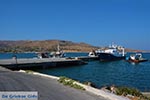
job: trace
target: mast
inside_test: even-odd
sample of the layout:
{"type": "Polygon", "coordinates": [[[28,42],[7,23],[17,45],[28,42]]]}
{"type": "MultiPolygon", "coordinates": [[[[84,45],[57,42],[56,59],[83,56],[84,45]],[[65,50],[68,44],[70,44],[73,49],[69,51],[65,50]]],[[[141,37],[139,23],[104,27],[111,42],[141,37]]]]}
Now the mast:
{"type": "Polygon", "coordinates": [[[123,46],[122,48],[122,56],[126,55],[125,54],[125,50],[123,46]]]}
{"type": "Polygon", "coordinates": [[[58,43],[57,47],[57,51],[60,52],[60,45],[58,43]]]}

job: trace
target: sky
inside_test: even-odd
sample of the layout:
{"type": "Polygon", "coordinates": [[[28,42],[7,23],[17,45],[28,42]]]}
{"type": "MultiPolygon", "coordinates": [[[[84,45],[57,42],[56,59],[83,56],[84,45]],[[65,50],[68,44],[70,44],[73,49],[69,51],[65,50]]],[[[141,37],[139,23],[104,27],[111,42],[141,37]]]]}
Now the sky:
{"type": "Polygon", "coordinates": [[[96,46],[106,46],[113,42],[117,44],[121,45],[127,48],[130,48],[144,50],[150,50],[150,5],[150,0],[0,0],[0,40],[52,40],[50,39],[66,40],[76,42],[84,42],[96,46]]]}

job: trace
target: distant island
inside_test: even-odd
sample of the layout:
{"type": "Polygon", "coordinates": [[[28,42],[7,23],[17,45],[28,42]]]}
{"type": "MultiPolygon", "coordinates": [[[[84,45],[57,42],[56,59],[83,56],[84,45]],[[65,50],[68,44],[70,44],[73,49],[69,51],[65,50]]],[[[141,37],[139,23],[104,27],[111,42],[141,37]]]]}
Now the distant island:
{"type": "MultiPolygon", "coordinates": [[[[42,41],[38,40],[34,41],[30,40],[21,40],[15,41],[7,40],[9,41],[4,40],[2,41],[1,39],[0,44],[0,51],[1,53],[6,52],[49,52],[56,51],[57,49],[57,45],[60,45],[60,49],[64,51],[65,52],[89,52],[93,50],[100,49],[102,49],[102,47],[99,47],[93,46],[89,44],[81,42],[82,43],[76,43],[71,41],[59,40],[40,40],[42,41]]],[[[141,50],[126,49],[124,50],[127,52],[145,52],[141,50]]]]}

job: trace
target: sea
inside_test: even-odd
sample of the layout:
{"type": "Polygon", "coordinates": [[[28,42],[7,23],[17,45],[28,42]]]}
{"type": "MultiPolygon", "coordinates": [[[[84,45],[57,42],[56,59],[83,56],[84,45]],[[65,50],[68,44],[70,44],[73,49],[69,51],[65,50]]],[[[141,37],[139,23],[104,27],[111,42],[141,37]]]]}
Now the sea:
{"type": "MultiPolygon", "coordinates": [[[[100,88],[104,86],[109,86],[113,85],[118,86],[124,86],[128,87],[135,88],[143,92],[150,92],[150,61],[140,63],[136,64],[134,63],[130,63],[124,60],[108,62],[103,62],[91,60],[92,61],[88,61],[88,64],[84,65],[74,66],[68,66],[70,67],[63,66],[55,68],[45,69],[35,70],[38,71],[38,72],[50,75],[59,76],[65,76],[84,83],[85,82],[89,82],[93,83],[96,87],[100,88]]],[[[36,57],[36,53],[17,53],[17,58],[32,58],[36,57]]],[[[86,56],[89,54],[87,53],[65,53],[66,57],[73,57],[86,56]]],[[[0,59],[11,59],[13,55],[13,53],[0,53],[0,59]]],[[[149,59],[150,59],[150,53],[143,53],[143,57],[149,59]]],[[[132,53],[127,53],[127,56],[131,54],[132,53]]]]}

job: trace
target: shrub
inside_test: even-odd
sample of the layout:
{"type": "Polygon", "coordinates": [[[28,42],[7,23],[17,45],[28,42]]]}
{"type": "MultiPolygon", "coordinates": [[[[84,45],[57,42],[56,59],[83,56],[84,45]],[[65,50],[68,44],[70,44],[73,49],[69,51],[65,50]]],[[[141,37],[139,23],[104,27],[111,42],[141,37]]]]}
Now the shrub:
{"type": "Polygon", "coordinates": [[[58,81],[63,84],[77,89],[86,90],[84,88],[76,83],[75,84],[76,81],[71,79],[64,76],[61,76],[59,80],[58,81]]]}
{"type": "Polygon", "coordinates": [[[33,74],[34,71],[30,70],[25,70],[25,72],[29,74],[33,74]]]}
{"type": "Polygon", "coordinates": [[[138,96],[138,97],[142,95],[143,94],[139,92],[141,91],[136,90],[138,89],[124,87],[118,87],[116,91],[117,94],[120,95],[125,95],[129,94],[134,96],[138,96]]]}
{"type": "Polygon", "coordinates": [[[117,87],[116,90],[116,94],[118,95],[122,95],[126,96],[127,95],[131,95],[136,97],[140,97],[140,100],[150,100],[150,98],[149,98],[145,96],[138,90],[133,88],[123,87],[117,87]]]}

